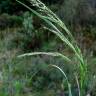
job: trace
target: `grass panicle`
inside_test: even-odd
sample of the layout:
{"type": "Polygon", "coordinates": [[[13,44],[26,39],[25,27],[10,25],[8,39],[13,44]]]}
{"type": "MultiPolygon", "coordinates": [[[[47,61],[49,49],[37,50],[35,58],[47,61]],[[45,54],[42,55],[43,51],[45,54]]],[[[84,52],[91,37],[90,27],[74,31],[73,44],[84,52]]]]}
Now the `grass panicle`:
{"type": "MultiPolygon", "coordinates": [[[[47,7],[46,6],[46,5],[39,0],[29,0],[32,5],[33,6],[37,8],[36,12],[35,10],[34,10],[29,6],[25,4],[20,1],[16,0],[18,2],[24,6],[37,16],[49,25],[44,27],[46,28],[52,32],[57,36],[58,36],[59,39],[63,41],[63,43],[64,43],[74,52],[75,56],[76,57],[78,61],[78,65],[76,66],[79,66],[80,70],[78,78],[76,78],[76,80],[78,85],[79,91],[80,89],[79,94],[79,96],[83,96],[84,94],[84,92],[83,92],[86,80],[87,74],[87,66],[83,58],[83,56],[80,49],[77,45],[75,40],[71,33],[66,26],[59,18],[56,14],[55,14],[47,7]],[[65,36],[61,30],[62,29],[67,35],[65,36]],[[80,78],[80,80],[77,79],[80,78]]],[[[31,52],[33,53],[28,53],[18,56],[19,57],[29,56],[34,55],[41,55],[39,54],[54,56],[59,56],[64,58],[64,60],[71,61],[69,58],[62,54],[57,52],[31,52]]],[[[61,71],[66,78],[67,80],[67,77],[63,71],[64,70],[61,70],[58,66],[52,65],[54,67],[61,71]]],[[[69,91],[70,95],[68,96],[72,96],[71,91],[70,91],[71,89],[70,84],[71,83],[67,82],[70,90],[69,91]]]]}

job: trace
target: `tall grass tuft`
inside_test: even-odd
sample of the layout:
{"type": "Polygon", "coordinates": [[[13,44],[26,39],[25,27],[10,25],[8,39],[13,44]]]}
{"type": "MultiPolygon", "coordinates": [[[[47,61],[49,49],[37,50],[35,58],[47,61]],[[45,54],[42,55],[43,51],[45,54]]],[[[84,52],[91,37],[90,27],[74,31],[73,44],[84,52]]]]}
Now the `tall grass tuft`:
{"type": "MultiPolygon", "coordinates": [[[[75,40],[71,33],[66,26],[59,18],[56,14],[55,14],[47,7],[46,6],[46,5],[39,0],[29,0],[32,5],[33,6],[37,8],[36,12],[35,10],[34,10],[29,6],[25,4],[20,1],[16,0],[18,2],[24,6],[37,16],[45,22],[46,22],[48,26],[44,27],[46,28],[50,31],[54,33],[57,37],[58,36],[61,41],[63,41],[63,43],[64,43],[74,52],[74,56],[77,58],[78,62],[77,67],[78,65],[80,70],[78,76],[76,76],[76,80],[79,87],[78,86],[79,92],[79,96],[85,96],[84,89],[86,83],[87,73],[87,65],[84,60],[83,57],[83,56],[80,49],[77,45],[75,40]],[[65,32],[66,36],[65,36],[63,32],[62,32],[63,31],[65,32]],[[61,32],[61,28],[62,30],[61,32]]],[[[63,57],[63,59],[71,62],[70,58],[69,58],[63,54],[62,53],[54,52],[33,52],[31,53],[26,53],[22,55],[18,56],[19,57],[29,56],[34,55],[38,55],[42,54],[45,55],[58,56],[63,57]]],[[[51,65],[61,71],[66,79],[68,84],[69,92],[69,96],[72,96],[70,83],[69,82],[67,78],[67,77],[62,69],[57,66],[53,65],[51,65]]]]}

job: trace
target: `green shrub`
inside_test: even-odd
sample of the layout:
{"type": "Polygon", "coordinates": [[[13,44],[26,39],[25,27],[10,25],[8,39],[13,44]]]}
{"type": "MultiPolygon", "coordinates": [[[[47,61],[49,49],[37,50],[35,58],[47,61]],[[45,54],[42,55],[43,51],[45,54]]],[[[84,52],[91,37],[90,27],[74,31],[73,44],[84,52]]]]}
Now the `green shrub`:
{"type": "Polygon", "coordinates": [[[22,17],[13,15],[12,16],[7,14],[2,14],[0,17],[0,29],[5,29],[10,27],[10,28],[14,27],[18,27],[22,26],[22,21],[23,21],[22,17]]]}

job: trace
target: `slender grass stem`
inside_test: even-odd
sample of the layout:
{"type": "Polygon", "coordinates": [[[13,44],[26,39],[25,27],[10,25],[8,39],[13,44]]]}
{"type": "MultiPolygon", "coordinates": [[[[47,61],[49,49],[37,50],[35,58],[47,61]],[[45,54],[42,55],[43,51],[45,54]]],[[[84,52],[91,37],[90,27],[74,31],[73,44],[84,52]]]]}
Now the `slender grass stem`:
{"type": "MultiPolygon", "coordinates": [[[[87,75],[87,65],[84,60],[83,57],[83,56],[80,49],[77,45],[75,40],[71,33],[63,22],[59,19],[57,15],[52,12],[47,6],[46,8],[46,5],[39,0],[29,0],[31,4],[37,8],[38,10],[36,11],[31,8],[27,5],[21,2],[21,1],[15,0],[24,6],[37,16],[48,24],[47,29],[54,33],[55,35],[59,37],[59,39],[63,41],[63,43],[64,43],[74,52],[75,56],[77,59],[79,64],[78,65],[80,69],[80,73],[79,71],[80,75],[80,80],[76,83],[80,84],[80,90],[79,95],[81,96],[83,95],[82,91],[85,85],[85,83],[87,75]],[[68,37],[65,36],[61,31],[61,29],[66,32],[68,37]],[[60,30],[59,28],[61,28],[60,30]]],[[[31,52],[33,53],[28,53],[18,56],[21,57],[33,55],[38,55],[42,54],[45,55],[58,56],[62,57],[66,60],[69,60],[69,58],[60,53],[56,53],[55,51],[55,53],[49,52],[50,53],[44,52],[31,52]]],[[[54,66],[57,68],[61,71],[57,66],[54,66]]],[[[64,74],[63,71],[62,73],[64,74]]],[[[66,77],[65,74],[64,76],[66,77]]],[[[68,95],[71,96],[73,95],[68,95]]]]}

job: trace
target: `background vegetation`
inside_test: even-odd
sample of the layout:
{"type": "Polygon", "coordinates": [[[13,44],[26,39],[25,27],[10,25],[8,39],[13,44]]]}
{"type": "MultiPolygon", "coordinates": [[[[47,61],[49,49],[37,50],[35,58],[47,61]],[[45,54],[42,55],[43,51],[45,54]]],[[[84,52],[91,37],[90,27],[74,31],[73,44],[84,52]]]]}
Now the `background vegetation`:
{"type": "MultiPolygon", "coordinates": [[[[55,36],[47,30],[43,28],[44,26],[42,23],[43,21],[33,14],[28,10],[15,1],[13,0],[0,0],[0,96],[66,96],[68,95],[67,86],[65,81],[63,81],[64,85],[64,87],[62,83],[63,78],[61,73],[57,70],[53,68],[49,68],[48,65],[51,64],[55,64],[61,67],[67,75],[73,87],[72,88],[73,96],[78,96],[77,87],[75,83],[75,79],[72,73],[80,69],[76,65],[77,62],[75,57],[73,55],[72,51],[65,45],[55,36]],[[17,58],[18,55],[28,52],[33,52],[35,51],[58,51],[63,53],[71,58],[72,58],[73,61],[70,65],[68,62],[64,62],[61,58],[50,57],[41,55],[39,56],[31,57],[17,58]]],[[[87,94],[91,94],[91,96],[96,96],[96,69],[95,71],[96,65],[96,0],[46,0],[42,0],[46,5],[62,19],[71,31],[83,53],[85,59],[88,64],[88,76],[87,85],[85,89],[86,93],[87,94]]],[[[21,0],[25,3],[28,4],[30,3],[26,0],[21,0]]],[[[36,10],[34,6],[29,5],[35,10],[36,10]]]]}

